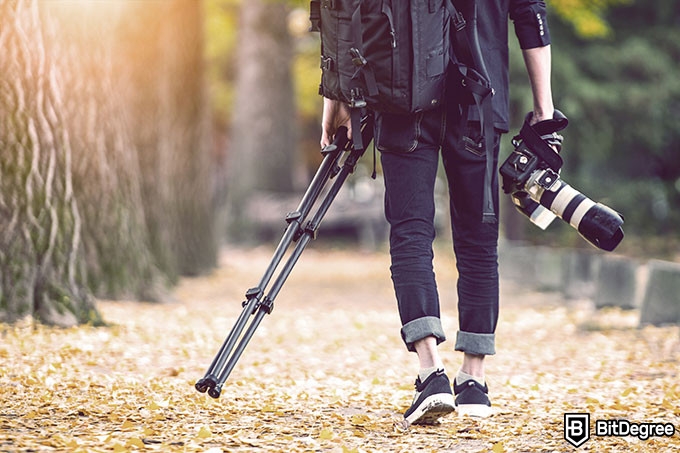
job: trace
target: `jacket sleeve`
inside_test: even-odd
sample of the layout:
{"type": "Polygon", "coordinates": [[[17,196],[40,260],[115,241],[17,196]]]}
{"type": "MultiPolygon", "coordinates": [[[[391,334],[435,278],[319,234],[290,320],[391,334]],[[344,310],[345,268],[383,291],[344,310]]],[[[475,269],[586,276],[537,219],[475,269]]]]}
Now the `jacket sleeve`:
{"type": "Polygon", "coordinates": [[[547,19],[546,6],[544,1],[532,0],[510,0],[509,15],[514,24],[515,32],[522,49],[527,49],[546,46],[551,43],[547,19]]]}

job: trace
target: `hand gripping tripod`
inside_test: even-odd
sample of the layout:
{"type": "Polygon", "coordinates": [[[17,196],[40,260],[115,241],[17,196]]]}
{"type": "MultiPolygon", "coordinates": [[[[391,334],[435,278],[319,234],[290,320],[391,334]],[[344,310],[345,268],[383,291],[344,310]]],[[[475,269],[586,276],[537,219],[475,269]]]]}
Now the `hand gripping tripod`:
{"type": "MultiPolygon", "coordinates": [[[[296,210],[287,214],[285,218],[288,225],[261,280],[257,286],[247,290],[242,312],[213,360],[204,377],[196,382],[195,387],[201,393],[207,392],[213,398],[219,398],[223,386],[264,316],[272,312],[275,299],[303,251],[311,239],[315,239],[317,230],[322,220],[346,179],[353,171],[365,148],[355,149],[352,141],[347,138],[347,129],[342,127],[338,130],[334,142],[321,151],[324,157],[316,173],[296,210]],[[292,242],[298,242],[267,293],[266,288],[292,242]],[[303,225],[324,188],[331,179],[334,179],[325,193],[310,221],[303,225]],[[246,328],[250,315],[254,317],[246,328]]],[[[362,143],[367,144],[372,140],[373,128],[372,116],[362,118],[360,131],[362,143]]]]}

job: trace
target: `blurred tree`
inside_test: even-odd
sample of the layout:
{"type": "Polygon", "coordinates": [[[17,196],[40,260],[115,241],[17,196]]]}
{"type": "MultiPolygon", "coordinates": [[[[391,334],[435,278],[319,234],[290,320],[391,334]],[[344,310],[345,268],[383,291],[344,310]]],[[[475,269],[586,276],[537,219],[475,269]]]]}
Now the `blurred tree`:
{"type": "Polygon", "coordinates": [[[0,268],[2,272],[0,284],[0,320],[12,321],[29,313],[46,322],[62,325],[69,325],[89,320],[97,322],[99,317],[89,292],[85,286],[85,276],[82,271],[82,239],[83,222],[74,191],[72,142],[67,128],[68,120],[63,109],[68,99],[59,83],[65,76],[58,62],[55,38],[57,34],[56,24],[41,14],[36,1],[20,2],[10,0],[0,3],[0,103],[2,120],[0,124],[0,225],[0,268]]]}
{"type": "Polygon", "coordinates": [[[194,0],[150,0],[143,2],[129,2],[128,20],[121,21],[117,36],[118,44],[115,48],[115,71],[125,83],[120,87],[127,111],[126,119],[138,152],[143,177],[141,181],[145,215],[150,233],[151,247],[157,264],[172,281],[180,274],[198,274],[212,268],[216,262],[216,234],[214,221],[213,186],[214,177],[211,156],[210,120],[208,106],[203,48],[204,44],[202,3],[194,0]]]}
{"type": "Polygon", "coordinates": [[[241,4],[241,17],[236,61],[237,73],[234,105],[232,112],[230,145],[228,156],[228,195],[229,235],[234,240],[247,239],[252,233],[246,211],[253,195],[259,191],[291,191],[295,186],[295,172],[299,170],[299,157],[296,147],[297,132],[295,103],[291,68],[294,53],[287,20],[289,9],[288,2],[264,0],[250,0],[241,4]]]}
{"type": "Polygon", "coordinates": [[[205,22],[205,42],[204,51],[207,64],[207,76],[211,94],[210,98],[212,106],[214,123],[217,129],[221,131],[228,129],[234,98],[234,82],[236,77],[237,61],[236,54],[238,46],[238,28],[241,0],[204,0],[205,22]]]}
{"type": "Polygon", "coordinates": [[[203,80],[201,4],[192,0],[90,3],[86,2],[47,2],[10,0],[0,3],[0,121],[0,320],[11,321],[28,314],[46,323],[70,325],[82,322],[102,322],[91,296],[161,299],[168,283],[175,280],[178,273],[193,274],[214,267],[216,253],[206,106],[203,80]]]}
{"type": "Polygon", "coordinates": [[[114,67],[121,62],[113,51],[118,42],[116,26],[127,12],[120,4],[109,4],[104,11],[93,11],[94,5],[48,3],[42,5],[44,17],[57,27],[59,39],[54,38],[53,63],[60,74],[58,89],[62,92],[63,103],[57,108],[64,121],[63,127],[69,136],[74,193],[82,222],[82,243],[80,247],[84,257],[81,267],[82,274],[87,276],[88,285],[97,297],[116,298],[124,297],[155,300],[160,299],[167,284],[150,247],[152,234],[146,222],[142,182],[146,178],[139,164],[138,150],[125,118],[130,114],[129,107],[121,95],[127,86],[114,67]],[[104,13],[110,18],[105,24],[92,25],[104,13]]]}

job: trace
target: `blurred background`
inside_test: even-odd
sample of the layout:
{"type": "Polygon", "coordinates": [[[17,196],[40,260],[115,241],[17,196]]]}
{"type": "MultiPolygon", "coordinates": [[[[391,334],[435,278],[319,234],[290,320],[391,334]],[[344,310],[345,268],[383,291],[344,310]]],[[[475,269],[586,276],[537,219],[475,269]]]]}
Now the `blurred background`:
{"type": "MultiPolygon", "coordinates": [[[[258,244],[276,241],[283,230],[285,213],[293,210],[320,162],[319,35],[308,32],[308,2],[289,0],[0,0],[0,321],[13,321],[30,313],[43,322],[61,325],[102,322],[95,303],[96,298],[163,301],[181,276],[206,274],[216,267],[219,249],[226,244],[258,244]]],[[[549,0],[548,4],[553,46],[553,90],[556,106],[571,120],[565,134],[563,179],[586,195],[624,213],[626,237],[616,253],[639,259],[680,260],[680,3],[674,0],[549,0]]],[[[321,227],[323,240],[334,240],[347,247],[385,249],[386,228],[382,215],[382,181],[370,179],[374,160],[367,153],[321,227]]],[[[512,209],[507,196],[501,195],[503,241],[575,249],[591,247],[562,221],[542,232],[512,209]]],[[[502,159],[511,151],[510,139],[531,107],[530,91],[519,49],[511,36],[511,133],[503,137],[502,159]]],[[[440,209],[442,236],[447,237],[446,213],[440,209]]]]}

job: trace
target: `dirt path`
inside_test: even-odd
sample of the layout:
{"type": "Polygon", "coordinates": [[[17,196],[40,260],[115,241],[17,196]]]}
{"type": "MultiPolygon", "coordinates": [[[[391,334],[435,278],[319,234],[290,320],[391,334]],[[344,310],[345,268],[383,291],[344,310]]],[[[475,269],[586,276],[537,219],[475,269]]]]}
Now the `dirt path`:
{"type": "MultiPolygon", "coordinates": [[[[495,415],[483,421],[450,416],[437,426],[400,429],[397,422],[411,401],[417,362],[401,343],[386,253],[307,249],[276,302],[274,312],[264,320],[217,401],[195,391],[192,386],[204,372],[239,312],[245,290],[257,283],[271,256],[270,246],[252,250],[225,250],[220,268],[208,277],[183,280],[174,293],[177,302],[161,305],[101,301],[100,307],[112,327],[57,330],[28,324],[0,327],[0,452],[59,451],[161,451],[166,452],[291,451],[373,452],[454,451],[574,451],[563,437],[564,413],[589,413],[592,427],[597,419],[673,423],[676,435],[643,440],[592,435],[579,451],[669,451],[680,447],[680,336],[678,327],[637,329],[637,313],[612,310],[595,313],[586,301],[568,304],[557,295],[519,292],[511,282],[503,282],[497,355],[489,359],[487,373],[495,415]]],[[[446,330],[452,339],[455,335],[455,266],[440,257],[436,262],[446,330]]],[[[450,340],[442,345],[443,359],[453,375],[461,362],[450,340]]]]}

